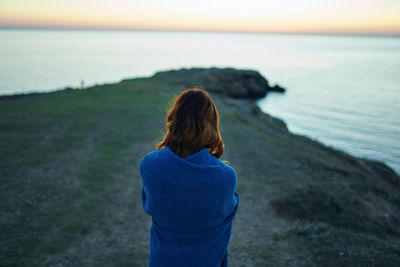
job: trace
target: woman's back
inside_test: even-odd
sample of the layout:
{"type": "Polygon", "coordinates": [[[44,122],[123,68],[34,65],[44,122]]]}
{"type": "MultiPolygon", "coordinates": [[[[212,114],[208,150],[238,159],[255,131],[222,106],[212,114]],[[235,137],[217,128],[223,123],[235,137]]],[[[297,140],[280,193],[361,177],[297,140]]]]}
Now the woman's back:
{"type": "Polygon", "coordinates": [[[140,162],[140,171],[143,183],[142,200],[143,208],[152,218],[150,261],[150,266],[220,266],[227,263],[227,249],[231,235],[232,223],[238,209],[239,199],[236,190],[236,173],[234,169],[214,156],[205,148],[185,158],[181,158],[177,155],[168,147],[148,153],[140,162]]]}

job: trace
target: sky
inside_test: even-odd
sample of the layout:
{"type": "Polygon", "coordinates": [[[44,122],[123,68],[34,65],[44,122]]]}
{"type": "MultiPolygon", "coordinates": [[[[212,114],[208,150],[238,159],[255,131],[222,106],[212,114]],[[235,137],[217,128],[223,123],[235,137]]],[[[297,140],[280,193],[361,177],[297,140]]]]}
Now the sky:
{"type": "Polygon", "coordinates": [[[129,29],[152,30],[207,31],[289,33],[368,34],[400,34],[400,0],[251,0],[204,0],[200,1],[184,0],[77,0],[0,0],[0,28],[55,28],[78,29],[129,29]]]}

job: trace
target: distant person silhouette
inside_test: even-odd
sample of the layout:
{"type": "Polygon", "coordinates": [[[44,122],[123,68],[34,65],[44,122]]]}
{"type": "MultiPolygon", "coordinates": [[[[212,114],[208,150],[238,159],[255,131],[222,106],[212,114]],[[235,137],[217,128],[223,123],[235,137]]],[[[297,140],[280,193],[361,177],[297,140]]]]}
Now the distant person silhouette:
{"type": "Polygon", "coordinates": [[[143,183],[142,194],[142,207],[152,218],[152,224],[150,232],[150,244],[149,267],[163,266],[186,267],[212,267],[228,266],[228,247],[232,230],[232,222],[236,215],[239,204],[239,197],[236,190],[237,176],[236,171],[224,161],[219,159],[224,151],[224,146],[219,129],[219,116],[216,106],[206,90],[199,88],[191,88],[184,91],[176,98],[172,107],[168,114],[165,128],[165,135],[162,141],[155,145],[156,150],[148,153],[141,159],[139,166],[141,178],[143,183]]]}

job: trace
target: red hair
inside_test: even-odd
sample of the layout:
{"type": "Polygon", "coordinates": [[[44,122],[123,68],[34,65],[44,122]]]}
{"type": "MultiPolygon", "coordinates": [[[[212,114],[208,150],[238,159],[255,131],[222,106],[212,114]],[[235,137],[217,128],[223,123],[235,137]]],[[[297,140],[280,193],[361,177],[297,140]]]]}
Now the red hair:
{"type": "Polygon", "coordinates": [[[219,115],[216,106],[206,90],[199,88],[192,88],[182,91],[175,99],[172,107],[168,112],[166,124],[164,128],[165,135],[162,141],[155,145],[156,150],[169,146],[173,152],[182,158],[186,157],[199,151],[206,147],[211,154],[217,158],[221,157],[224,151],[224,144],[221,137],[219,129],[219,115]]]}

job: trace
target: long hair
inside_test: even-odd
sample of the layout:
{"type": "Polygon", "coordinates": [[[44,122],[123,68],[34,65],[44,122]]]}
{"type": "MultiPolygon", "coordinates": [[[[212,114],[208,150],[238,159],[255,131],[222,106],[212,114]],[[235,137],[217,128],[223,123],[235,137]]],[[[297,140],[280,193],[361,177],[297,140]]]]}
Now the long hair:
{"type": "Polygon", "coordinates": [[[191,88],[183,91],[176,98],[167,116],[167,121],[164,129],[165,135],[162,141],[155,145],[156,150],[169,146],[173,152],[182,158],[186,157],[199,151],[206,147],[210,153],[217,158],[221,157],[224,151],[224,144],[219,131],[219,115],[216,106],[206,90],[199,88],[191,88]]]}

